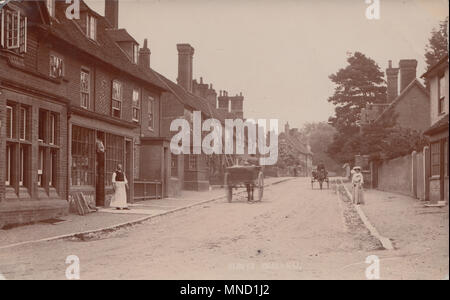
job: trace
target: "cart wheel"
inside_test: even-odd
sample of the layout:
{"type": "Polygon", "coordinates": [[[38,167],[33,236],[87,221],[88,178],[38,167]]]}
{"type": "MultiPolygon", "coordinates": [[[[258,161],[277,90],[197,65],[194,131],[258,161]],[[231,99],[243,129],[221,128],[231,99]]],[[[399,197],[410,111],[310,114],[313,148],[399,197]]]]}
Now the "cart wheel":
{"type": "Polygon", "coordinates": [[[228,180],[229,174],[227,173],[225,174],[224,183],[227,199],[227,200],[230,204],[232,201],[232,193],[233,189],[231,185],[230,187],[228,184],[228,180]]]}
{"type": "Polygon", "coordinates": [[[262,201],[264,192],[264,176],[262,172],[260,172],[255,186],[255,194],[254,199],[257,201],[262,201]]]}

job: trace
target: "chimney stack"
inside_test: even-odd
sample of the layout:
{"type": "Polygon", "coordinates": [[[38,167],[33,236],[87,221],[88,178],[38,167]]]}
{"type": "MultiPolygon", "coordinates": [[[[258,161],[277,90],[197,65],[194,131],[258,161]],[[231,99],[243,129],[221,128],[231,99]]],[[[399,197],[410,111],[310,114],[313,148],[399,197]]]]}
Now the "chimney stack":
{"type": "Polygon", "coordinates": [[[414,80],[416,79],[416,70],[418,62],[414,59],[402,59],[404,60],[400,60],[399,64],[400,72],[400,93],[414,80]]]}
{"type": "Polygon", "coordinates": [[[146,38],[144,41],[144,46],[139,51],[139,65],[142,67],[146,68],[150,68],[150,58],[151,52],[149,48],[148,47],[148,41],[146,38]]]}
{"type": "Polygon", "coordinates": [[[119,5],[118,0],[105,0],[105,17],[109,22],[113,28],[114,29],[118,29],[119,23],[118,25],[119,13],[119,5]]]}
{"type": "Polygon", "coordinates": [[[192,92],[192,88],[193,82],[192,84],[193,74],[193,62],[194,48],[189,44],[177,44],[178,56],[178,74],[177,83],[183,87],[189,92],[192,92]]]}
{"type": "Polygon", "coordinates": [[[393,61],[389,60],[389,66],[386,70],[387,84],[387,102],[390,103],[396,99],[398,95],[398,79],[399,69],[397,68],[392,68],[392,62],[393,61]]]}

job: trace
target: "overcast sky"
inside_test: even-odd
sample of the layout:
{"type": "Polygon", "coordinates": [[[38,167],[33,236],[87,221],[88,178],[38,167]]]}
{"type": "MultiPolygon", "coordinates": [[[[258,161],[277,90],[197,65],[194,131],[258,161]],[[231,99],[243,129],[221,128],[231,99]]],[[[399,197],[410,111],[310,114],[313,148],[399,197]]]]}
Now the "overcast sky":
{"type": "MultiPolygon", "coordinates": [[[[368,20],[365,15],[367,5],[364,0],[201,0],[119,0],[119,27],[127,29],[142,45],[144,38],[148,38],[151,51],[151,67],[175,81],[177,76],[177,43],[189,43],[195,48],[194,63],[194,78],[203,77],[205,83],[213,83],[215,90],[227,90],[231,96],[242,91],[245,97],[245,118],[272,118],[289,121],[291,127],[300,126],[306,122],[327,121],[334,109],[326,100],[333,92],[333,85],[327,77],[346,65],[347,52],[359,51],[374,59],[384,71],[390,58],[396,66],[401,58],[415,59],[419,60],[418,77],[422,74],[425,68],[423,56],[425,47],[431,31],[448,13],[448,0],[381,0],[381,20],[368,20]]],[[[86,0],[89,6],[104,15],[104,0],[86,0]]]]}

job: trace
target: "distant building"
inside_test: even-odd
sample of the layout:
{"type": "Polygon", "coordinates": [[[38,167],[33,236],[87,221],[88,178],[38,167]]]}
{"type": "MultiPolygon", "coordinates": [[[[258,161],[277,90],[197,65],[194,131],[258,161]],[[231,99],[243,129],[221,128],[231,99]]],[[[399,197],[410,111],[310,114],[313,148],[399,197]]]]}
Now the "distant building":
{"type": "Polygon", "coordinates": [[[422,76],[430,82],[430,117],[433,124],[424,133],[430,137],[430,151],[429,198],[431,202],[448,201],[449,189],[449,169],[448,171],[449,157],[449,131],[449,69],[448,54],[432,67],[422,76]]]}
{"type": "Polygon", "coordinates": [[[298,175],[303,176],[309,176],[312,174],[313,164],[313,154],[311,151],[309,145],[305,141],[297,128],[290,128],[289,123],[285,123],[285,131],[280,133],[278,138],[279,150],[279,161],[284,158],[293,158],[294,161],[289,165],[285,167],[290,168],[298,168],[298,175]]]}

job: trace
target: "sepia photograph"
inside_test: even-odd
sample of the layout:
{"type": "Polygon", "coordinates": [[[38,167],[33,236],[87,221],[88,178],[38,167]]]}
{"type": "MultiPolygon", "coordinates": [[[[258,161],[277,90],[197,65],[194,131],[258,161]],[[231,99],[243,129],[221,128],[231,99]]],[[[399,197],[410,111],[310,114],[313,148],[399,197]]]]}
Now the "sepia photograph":
{"type": "Polygon", "coordinates": [[[0,0],[0,282],[14,280],[154,280],[151,288],[175,297],[214,298],[239,296],[275,298],[295,286],[295,281],[312,280],[449,280],[449,0],[4,0],[0,0]]]}

